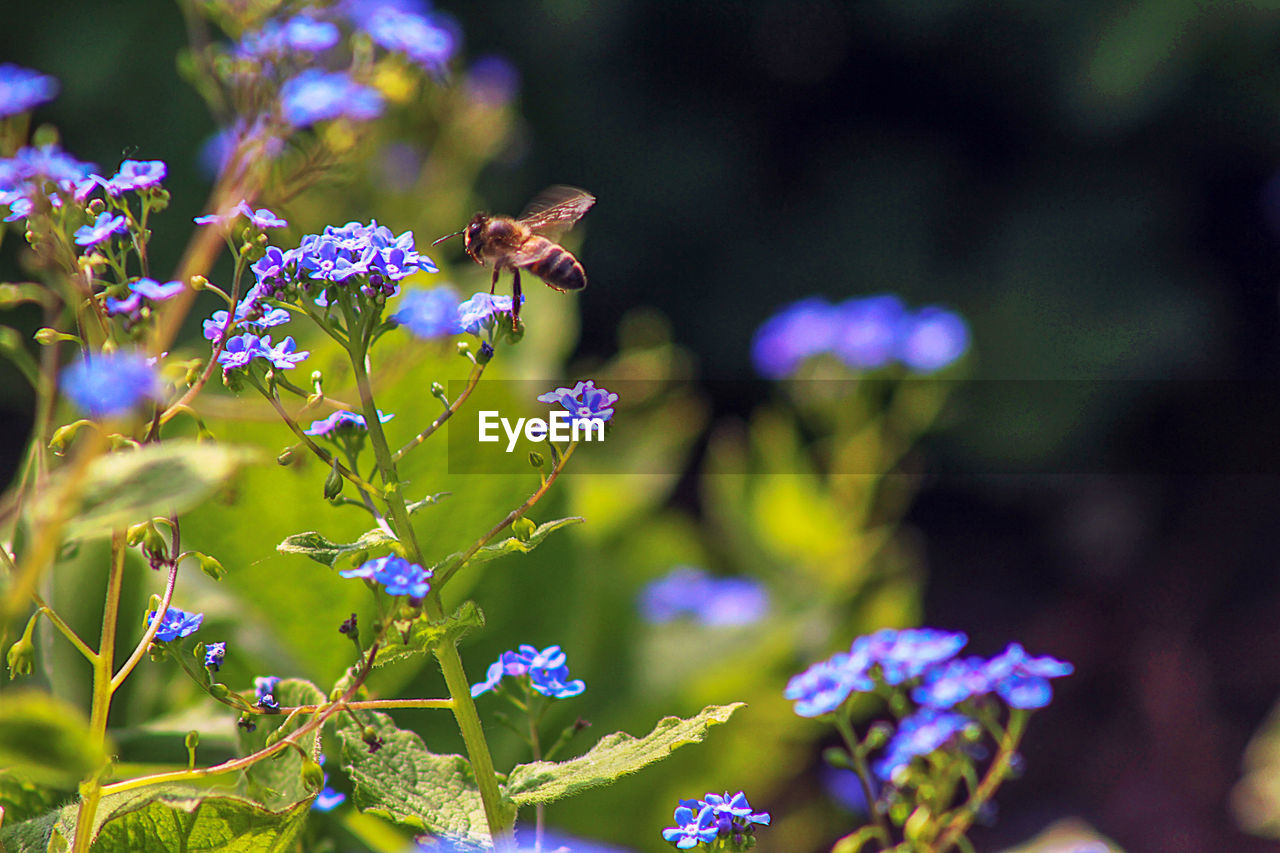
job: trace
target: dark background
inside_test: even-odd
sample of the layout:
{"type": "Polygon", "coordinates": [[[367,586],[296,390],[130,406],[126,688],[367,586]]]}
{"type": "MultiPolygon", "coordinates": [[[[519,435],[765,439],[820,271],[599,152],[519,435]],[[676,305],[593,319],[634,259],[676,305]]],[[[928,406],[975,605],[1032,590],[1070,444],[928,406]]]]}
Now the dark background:
{"type": "MultiPolygon", "coordinates": [[[[563,182],[590,188],[601,200],[585,222],[581,257],[593,283],[582,299],[581,357],[612,355],[617,325],[634,305],[659,308],[710,378],[748,378],[750,334],[776,307],[802,296],[900,292],[911,304],[946,303],[973,324],[975,380],[1027,380],[959,401],[949,428],[931,446],[937,469],[909,517],[927,547],[927,622],[969,632],[978,648],[995,649],[1012,637],[1078,665],[1028,739],[1027,776],[1001,792],[1002,820],[977,841],[986,850],[1027,837],[1056,816],[1080,814],[1131,851],[1274,850],[1237,830],[1226,805],[1243,749],[1280,687],[1275,396],[1267,396],[1280,363],[1276,280],[1280,192],[1280,7],[1178,0],[1045,2],[601,2],[544,0],[445,6],[460,21],[470,55],[505,54],[523,73],[521,154],[484,174],[481,187],[494,209],[515,212],[540,186],[563,182]],[[1259,448],[1259,474],[1238,463],[1217,471],[1223,448],[1259,448]],[[1082,451],[1100,454],[1104,466],[1081,466],[1082,451]]],[[[148,2],[10,4],[0,15],[0,58],[58,76],[64,92],[38,116],[61,127],[67,149],[109,167],[125,156],[168,160],[175,222],[196,214],[207,190],[193,153],[214,126],[199,98],[172,73],[184,26],[174,4],[148,2]]],[[[9,379],[3,439],[21,441],[27,402],[9,379]]],[[[743,413],[770,393],[715,395],[719,414],[743,413]]],[[[164,269],[181,248],[160,238],[152,257],[164,269]]]]}

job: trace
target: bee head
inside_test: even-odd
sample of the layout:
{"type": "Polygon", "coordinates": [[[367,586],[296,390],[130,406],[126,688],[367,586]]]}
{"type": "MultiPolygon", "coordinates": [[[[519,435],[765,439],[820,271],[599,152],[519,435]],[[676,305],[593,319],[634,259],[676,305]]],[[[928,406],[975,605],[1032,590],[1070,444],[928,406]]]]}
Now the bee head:
{"type": "Polygon", "coordinates": [[[467,253],[475,260],[479,262],[484,243],[484,229],[489,220],[488,214],[477,213],[463,231],[464,243],[467,253]]]}

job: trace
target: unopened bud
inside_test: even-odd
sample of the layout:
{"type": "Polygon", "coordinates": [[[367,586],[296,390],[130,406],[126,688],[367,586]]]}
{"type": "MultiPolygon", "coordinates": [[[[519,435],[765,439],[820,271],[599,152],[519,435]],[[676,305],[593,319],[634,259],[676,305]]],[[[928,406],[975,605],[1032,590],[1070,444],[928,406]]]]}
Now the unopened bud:
{"type": "MultiPolygon", "coordinates": [[[[126,534],[126,542],[128,546],[133,547],[139,545],[144,539],[147,529],[151,523],[149,522],[141,522],[127,527],[126,534]]],[[[155,605],[153,605],[151,610],[155,610],[155,605]]]]}
{"type": "Polygon", "coordinates": [[[514,534],[516,538],[523,542],[528,542],[536,528],[535,524],[528,518],[522,517],[513,522],[511,526],[514,534]]]}
{"type": "Polygon", "coordinates": [[[494,350],[491,344],[486,341],[481,344],[480,350],[476,357],[476,363],[480,365],[486,364],[494,357],[494,350]]]}
{"type": "Polygon", "coordinates": [[[323,493],[325,498],[329,500],[335,500],[341,495],[343,483],[343,479],[338,470],[338,464],[336,459],[324,483],[323,493]]]}
{"type": "Polygon", "coordinates": [[[317,762],[313,760],[310,756],[306,756],[303,760],[301,768],[301,777],[304,785],[308,790],[315,791],[321,789],[324,785],[325,779],[323,770],[317,762]]]}
{"type": "Polygon", "coordinates": [[[88,213],[96,217],[100,213],[104,212],[105,208],[105,203],[103,199],[95,198],[88,203],[87,208],[88,213]]]}
{"type": "Polygon", "coordinates": [[[220,700],[230,696],[230,689],[224,684],[219,682],[215,682],[208,686],[208,693],[214,698],[220,700]]]}
{"type": "Polygon", "coordinates": [[[55,430],[49,444],[49,449],[56,455],[61,456],[65,454],[67,448],[81,428],[92,423],[85,418],[72,423],[64,425],[55,430]]]}
{"type": "Polygon", "coordinates": [[[450,404],[444,387],[440,382],[433,382],[430,388],[431,394],[447,406],[450,404]]]}
{"type": "Polygon", "coordinates": [[[293,463],[296,457],[296,446],[292,446],[286,448],[279,453],[276,459],[277,463],[282,466],[287,466],[293,463]]]}
{"type": "Polygon", "coordinates": [[[199,561],[202,572],[214,580],[220,580],[225,576],[226,571],[220,561],[213,557],[196,551],[193,555],[199,561]]]}
{"type": "Polygon", "coordinates": [[[188,732],[184,741],[185,745],[188,750],[194,750],[199,745],[200,739],[199,731],[193,730],[188,732]]]}
{"type": "Polygon", "coordinates": [[[545,460],[543,456],[536,451],[530,451],[529,456],[529,461],[532,467],[536,469],[542,469],[545,464],[545,460]]]}
{"type": "Polygon", "coordinates": [[[34,334],[34,339],[42,345],[47,346],[60,341],[68,341],[80,343],[80,339],[76,336],[64,333],[49,327],[43,327],[34,334]]]}
{"type": "Polygon", "coordinates": [[[190,278],[189,284],[192,290],[197,291],[204,290],[209,283],[209,281],[204,275],[195,275],[190,278]]]}
{"type": "Polygon", "coordinates": [[[39,618],[39,611],[31,616],[21,637],[9,648],[6,658],[10,679],[31,674],[33,670],[35,647],[32,637],[35,626],[39,618]]]}

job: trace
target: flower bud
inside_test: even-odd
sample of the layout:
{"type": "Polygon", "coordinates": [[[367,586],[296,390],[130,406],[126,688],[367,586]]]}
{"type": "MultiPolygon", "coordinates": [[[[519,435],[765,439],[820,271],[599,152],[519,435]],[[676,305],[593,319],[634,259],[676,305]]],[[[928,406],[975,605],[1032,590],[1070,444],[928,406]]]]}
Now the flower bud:
{"type": "Polygon", "coordinates": [[[527,518],[523,517],[513,522],[511,526],[514,534],[517,539],[523,542],[528,542],[536,528],[535,524],[527,518]]]}
{"type": "Polygon", "coordinates": [[[195,275],[190,278],[189,283],[190,288],[194,291],[203,291],[210,281],[203,275],[195,275]]]}
{"type": "MultiPolygon", "coordinates": [[[[126,531],[126,542],[128,546],[134,547],[140,544],[143,540],[145,536],[147,528],[150,526],[150,522],[142,522],[129,526],[126,531]]],[[[150,609],[155,610],[154,606],[150,609]]]]}
{"type": "Polygon", "coordinates": [[[168,553],[168,545],[164,537],[153,523],[146,523],[143,535],[143,548],[145,553],[162,560],[167,559],[168,553]]]}
{"type": "Polygon", "coordinates": [[[545,464],[545,460],[543,456],[536,451],[530,451],[529,456],[529,461],[532,467],[541,470],[545,464]]]}
{"type": "Polygon", "coordinates": [[[88,203],[86,210],[92,216],[96,218],[98,214],[104,212],[105,208],[105,203],[103,199],[95,198],[88,203]]]}
{"type": "Polygon", "coordinates": [[[321,789],[324,785],[325,779],[323,770],[317,762],[313,760],[310,756],[305,756],[302,762],[301,771],[301,777],[304,785],[308,790],[313,791],[321,789]]]}
{"type": "Polygon", "coordinates": [[[469,342],[465,341],[459,341],[457,344],[457,350],[460,355],[468,358],[474,361],[474,357],[472,356],[469,342]]]}
{"type": "Polygon", "coordinates": [[[10,679],[31,674],[33,670],[35,647],[32,638],[33,632],[40,615],[38,611],[30,617],[21,637],[9,648],[6,658],[10,679]]]}
{"type": "Polygon", "coordinates": [[[437,399],[447,406],[450,404],[444,387],[440,382],[433,382],[430,388],[431,394],[437,399]]]}
{"type": "Polygon", "coordinates": [[[494,350],[491,344],[486,341],[481,344],[480,350],[476,357],[476,363],[480,365],[485,365],[494,357],[494,350]]]}
{"type": "Polygon", "coordinates": [[[49,449],[56,455],[61,456],[65,454],[67,447],[81,428],[92,423],[85,418],[72,423],[61,426],[54,433],[49,444],[49,449]]]}
{"type": "Polygon", "coordinates": [[[60,341],[68,341],[80,343],[80,339],[76,336],[64,333],[49,327],[43,327],[36,332],[33,337],[40,344],[46,346],[53,344],[60,341]]]}
{"type": "Polygon", "coordinates": [[[208,555],[198,552],[193,553],[199,562],[202,572],[214,580],[220,580],[226,575],[226,570],[219,560],[208,555]]]}
{"type": "Polygon", "coordinates": [[[282,466],[287,466],[293,463],[296,457],[296,446],[290,446],[281,451],[276,458],[277,463],[282,466]]]}
{"type": "Polygon", "coordinates": [[[323,492],[325,498],[329,500],[335,500],[341,495],[343,483],[341,475],[339,473],[336,459],[324,483],[323,492]]]}
{"type": "Polygon", "coordinates": [[[185,745],[188,750],[194,750],[199,745],[200,739],[199,731],[192,730],[187,733],[184,741],[185,745]]]}
{"type": "Polygon", "coordinates": [[[230,689],[224,684],[219,682],[215,682],[208,686],[208,693],[214,698],[219,700],[227,698],[230,694],[230,689]]]}

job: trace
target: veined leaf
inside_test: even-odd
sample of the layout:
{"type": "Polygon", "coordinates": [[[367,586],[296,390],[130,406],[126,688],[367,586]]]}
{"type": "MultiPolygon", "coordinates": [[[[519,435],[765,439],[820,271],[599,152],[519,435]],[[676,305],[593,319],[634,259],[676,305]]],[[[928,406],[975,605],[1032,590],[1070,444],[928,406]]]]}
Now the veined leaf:
{"type": "MultiPolygon", "coordinates": [[[[513,536],[497,543],[483,546],[467,560],[468,564],[487,562],[509,553],[529,553],[543,541],[551,533],[561,528],[585,521],[583,517],[567,517],[539,524],[525,540],[513,536]]],[[[435,569],[450,565],[462,555],[460,551],[447,557],[436,565],[435,569]]]]}
{"type": "Polygon", "coordinates": [[[289,554],[301,554],[331,568],[345,555],[387,546],[396,541],[383,530],[377,528],[364,532],[355,543],[333,543],[317,532],[312,531],[291,535],[276,547],[279,552],[289,554]]]}
{"type": "Polygon", "coordinates": [[[681,746],[702,741],[711,727],[726,722],[744,703],[720,706],[708,706],[694,718],[665,717],[650,733],[639,739],[622,731],[603,737],[587,754],[562,762],[537,762],[516,766],[509,775],[505,791],[518,806],[549,802],[579,793],[589,788],[610,783],[622,776],[636,771],[665,757],[681,746]]]}
{"type": "MultiPolygon", "coordinates": [[[[271,808],[281,808],[309,797],[312,792],[304,786],[301,776],[302,756],[291,748],[272,758],[257,762],[244,773],[243,784],[240,792],[271,808]]],[[[282,707],[324,703],[326,698],[320,689],[309,681],[287,678],[276,685],[273,696],[282,707]]],[[[254,732],[248,732],[237,727],[240,755],[248,755],[265,747],[268,736],[281,729],[286,716],[282,714],[278,716],[260,715],[254,717],[257,726],[254,732]]],[[[300,715],[291,722],[284,734],[294,731],[311,719],[309,715],[300,715]]],[[[317,732],[304,738],[300,745],[309,752],[317,732]]]]}
{"type": "Polygon", "coordinates": [[[473,601],[468,600],[462,603],[452,615],[437,621],[420,619],[413,622],[407,640],[394,628],[388,631],[384,645],[380,648],[373,665],[377,668],[428,652],[444,642],[455,642],[469,630],[484,625],[484,615],[473,601]]]}

